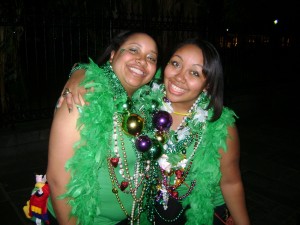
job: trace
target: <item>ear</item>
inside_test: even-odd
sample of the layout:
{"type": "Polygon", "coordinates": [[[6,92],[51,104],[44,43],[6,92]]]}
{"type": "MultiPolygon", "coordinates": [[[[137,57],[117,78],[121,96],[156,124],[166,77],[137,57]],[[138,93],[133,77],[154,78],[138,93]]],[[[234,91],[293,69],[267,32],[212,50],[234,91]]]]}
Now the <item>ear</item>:
{"type": "Polygon", "coordinates": [[[111,53],[109,61],[111,62],[109,63],[112,63],[115,53],[114,49],[111,53]]]}
{"type": "Polygon", "coordinates": [[[205,86],[203,90],[205,92],[207,92],[207,88],[208,90],[210,85],[206,82],[205,86]]]}

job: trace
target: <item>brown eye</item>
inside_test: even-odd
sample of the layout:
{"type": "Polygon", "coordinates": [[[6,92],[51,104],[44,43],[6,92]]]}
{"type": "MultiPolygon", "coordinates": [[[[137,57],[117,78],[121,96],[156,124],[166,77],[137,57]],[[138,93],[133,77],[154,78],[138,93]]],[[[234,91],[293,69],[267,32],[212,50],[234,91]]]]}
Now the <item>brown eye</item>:
{"type": "Polygon", "coordinates": [[[180,65],[177,61],[173,60],[174,61],[170,61],[170,63],[173,67],[178,68],[180,68],[180,65]]]}
{"type": "Polygon", "coordinates": [[[191,71],[191,73],[194,77],[195,76],[199,77],[200,75],[198,71],[191,71]]]}
{"type": "Polygon", "coordinates": [[[129,48],[128,51],[133,54],[137,54],[138,53],[138,49],[134,48],[129,48]]]}
{"type": "Polygon", "coordinates": [[[148,55],[147,57],[147,61],[151,63],[156,64],[157,62],[157,61],[156,57],[152,56],[153,55],[148,55]]]}

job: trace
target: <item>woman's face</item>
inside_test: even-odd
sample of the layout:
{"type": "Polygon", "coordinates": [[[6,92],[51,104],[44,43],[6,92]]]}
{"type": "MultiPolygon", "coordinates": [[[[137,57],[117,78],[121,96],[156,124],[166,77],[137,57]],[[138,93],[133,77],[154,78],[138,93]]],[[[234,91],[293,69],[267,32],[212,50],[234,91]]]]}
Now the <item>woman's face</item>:
{"type": "Polygon", "coordinates": [[[129,36],[127,40],[122,44],[117,52],[113,51],[111,54],[110,61],[114,71],[118,77],[121,83],[127,92],[130,97],[136,90],[150,81],[153,77],[156,71],[157,67],[156,65],[157,63],[158,52],[156,43],[151,37],[146,34],[140,33],[129,36]]]}
{"type": "Polygon", "coordinates": [[[165,69],[164,74],[164,82],[166,89],[167,97],[172,103],[176,105],[180,104],[184,108],[189,109],[196,100],[201,92],[203,91],[206,85],[206,78],[202,72],[204,59],[203,58],[202,50],[195,45],[191,44],[187,44],[180,48],[174,53],[165,69]]]}

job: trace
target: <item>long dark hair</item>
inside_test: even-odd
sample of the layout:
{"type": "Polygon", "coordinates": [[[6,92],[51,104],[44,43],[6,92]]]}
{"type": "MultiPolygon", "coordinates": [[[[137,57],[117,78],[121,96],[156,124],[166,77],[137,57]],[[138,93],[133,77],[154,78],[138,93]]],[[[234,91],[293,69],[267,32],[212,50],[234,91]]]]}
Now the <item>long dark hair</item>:
{"type": "Polygon", "coordinates": [[[170,59],[173,54],[179,49],[186,45],[191,44],[196,46],[202,50],[204,61],[203,69],[203,73],[206,78],[206,89],[207,93],[210,97],[210,102],[207,109],[213,108],[213,115],[210,121],[215,121],[221,116],[223,107],[224,85],[224,80],[223,69],[221,59],[219,54],[215,47],[209,42],[200,38],[192,38],[184,41],[178,44],[171,52],[168,59],[170,59]]]}

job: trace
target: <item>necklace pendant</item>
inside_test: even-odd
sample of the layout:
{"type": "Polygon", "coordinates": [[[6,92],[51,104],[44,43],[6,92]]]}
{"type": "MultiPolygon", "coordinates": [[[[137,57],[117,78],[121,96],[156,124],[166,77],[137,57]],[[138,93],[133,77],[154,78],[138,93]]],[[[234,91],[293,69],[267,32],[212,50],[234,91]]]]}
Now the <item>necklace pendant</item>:
{"type": "Polygon", "coordinates": [[[129,183],[126,181],[122,181],[120,187],[121,191],[123,191],[128,187],[129,183]]]}
{"type": "Polygon", "coordinates": [[[170,193],[173,198],[178,199],[178,192],[176,191],[171,191],[171,193],[170,193]]]}
{"type": "Polygon", "coordinates": [[[181,179],[183,174],[183,171],[181,170],[177,170],[176,169],[175,174],[178,179],[181,179]]]}
{"type": "Polygon", "coordinates": [[[110,164],[111,162],[112,166],[116,168],[117,167],[119,162],[119,158],[115,157],[110,159],[110,164]]]}

